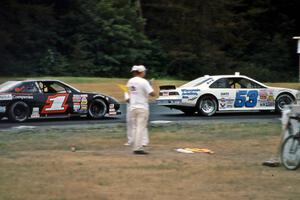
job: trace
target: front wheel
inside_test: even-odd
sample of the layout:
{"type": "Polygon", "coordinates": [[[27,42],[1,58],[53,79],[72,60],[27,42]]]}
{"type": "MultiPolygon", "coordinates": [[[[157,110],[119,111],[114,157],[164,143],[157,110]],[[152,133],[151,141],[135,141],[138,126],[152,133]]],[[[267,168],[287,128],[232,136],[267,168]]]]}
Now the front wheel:
{"type": "Polygon", "coordinates": [[[284,108],[285,105],[289,105],[295,102],[294,101],[294,100],[291,95],[287,94],[282,94],[276,99],[275,104],[275,108],[276,112],[282,112],[284,108]]]}
{"type": "Polygon", "coordinates": [[[295,170],[300,167],[300,142],[299,133],[297,136],[293,135],[290,136],[285,139],[282,145],[281,152],[281,161],[283,165],[286,169],[293,170],[295,170]]]}
{"type": "Polygon", "coordinates": [[[201,98],[198,105],[198,110],[199,114],[201,114],[205,116],[211,116],[215,114],[217,110],[218,104],[217,106],[217,102],[214,97],[209,96],[205,96],[201,98]]]}
{"type": "Polygon", "coordinates": [[[99,119],[104,118],[104,117],[107,112],[107,106],[103,100],[99,99],[95,99],[90,103],[88,111],[88,116],[93,119],[99,119]]]}
{"type": "Polygon", "coordinates": [[[28,105],[25,102],[20,101],[13,103],[10,107],[8,113],[8,118],[10,121],[17,122],[25,122],[28,118],[30,113],[30,109],[28,105]]]}

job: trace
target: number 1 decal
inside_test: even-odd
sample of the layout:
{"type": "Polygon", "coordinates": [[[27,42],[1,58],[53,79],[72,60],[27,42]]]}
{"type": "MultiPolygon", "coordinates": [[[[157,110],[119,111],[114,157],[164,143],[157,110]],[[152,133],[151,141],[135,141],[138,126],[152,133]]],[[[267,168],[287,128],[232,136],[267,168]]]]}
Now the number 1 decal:
{"type": "Polygon", "coordinates": [[[234,107],[245,107],[243,106],[250,108],[255,107],[257,104],[258,91],[254,90],[249,90],[251,91],[238,91],[236,94],[236,98],[234,103],[234,107]],[[248,101],[246,101],[247,99],[248,96],[248,101]]]}
{"type": "Polygon", "coordinates": [[[49,96],[48,98],[45,105],[42,110],[41,113],[45,114],[58,113],[63,113],[67,111],[68,105],[66,104],[69,94],[55,94],[57,95],[49,96]]]}

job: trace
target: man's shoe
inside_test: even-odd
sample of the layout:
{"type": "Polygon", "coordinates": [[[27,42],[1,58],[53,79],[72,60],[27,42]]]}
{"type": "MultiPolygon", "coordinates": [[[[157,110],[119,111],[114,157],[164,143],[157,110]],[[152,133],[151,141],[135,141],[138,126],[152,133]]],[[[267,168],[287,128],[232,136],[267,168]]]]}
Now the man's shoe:
{"type": "Polygon", "coordinates": [[[149,153],[143,150],[137,150],[133,151],[134,154],[145,155],[149,153]]]}

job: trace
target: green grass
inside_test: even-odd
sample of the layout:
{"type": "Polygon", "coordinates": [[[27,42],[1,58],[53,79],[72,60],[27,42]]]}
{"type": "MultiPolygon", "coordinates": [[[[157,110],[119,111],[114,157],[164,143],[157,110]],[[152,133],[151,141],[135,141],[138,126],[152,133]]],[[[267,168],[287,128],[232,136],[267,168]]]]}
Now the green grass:
{"type": "MultiPolygon", "coordinates": [[[[119,124],[121,125],[102,125],[86,126],[42,127],[22,130],[16,129],[0,131],[0,152],[26,151],[45,150],[69,150],[70,144],[77,144],[82,150],[87,149],[103,149],[108,145],[102,146],[98,145],[91,140],[92,137],[98,140],[122,140],[125,136],[125,125],[119,124]]],[[[272,123],[262,123],[256,124],[250,123],[234,124],[225,124],[221,123],[204,125],[174,123],[169,125],[154,125],[149,128],[153,139],[167,141],[212,141],[214,138],[235,140],[250,139],[259,137],[263,139],[272,136],[280,135],[280,125],[272,123]]]]}
{"type": "Polygon", "coordinates": [[[9,129],[0,131],[0,200],[17,200],[30,199],[49,200],[64,199],[68,200],[79,199],[91,200],[98,199],[107,199],[114,200],[125,199],[136,200],[141,198],[145,200],[160,199],[168,200],[195,199],[214,199],[218,200],[229,199],[257,199],[261,200],[272,199],[298,199],[300,194],[298,189],[300,182],[299,173],[288,171],[282,168],[268,168],[261,166],[261,162],[276,153],[280,137],[281,127],[279,123],[223,123],[197,124],[175,123],[160,125],[151,125],[149,129],[151,141],[149,149],[150,154],[146,156],[134,156],[130,147],[123,146],[125,140],[125,124],[101,124],[97,125],[42,127],[31,129],[9,129]],[[174,148],[192,147],[209,148],[216,154],[185,154],[177,153],[174,148]],[[77,148],[77,152],[71,152],[70,146],[74,144],[77,148]]]}

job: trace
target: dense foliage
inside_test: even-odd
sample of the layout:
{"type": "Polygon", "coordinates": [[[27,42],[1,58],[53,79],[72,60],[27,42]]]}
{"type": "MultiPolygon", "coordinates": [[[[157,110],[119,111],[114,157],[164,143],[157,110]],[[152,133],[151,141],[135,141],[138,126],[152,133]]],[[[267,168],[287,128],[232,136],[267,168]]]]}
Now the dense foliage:
{"type": "Polygon", "coordinates": [[[68,0],[1,0],[0,5],[0,75],[54,75],[124,77],[128,76],[128,71],[133,64],[143,63],[149,68],[152,76],[169,77],[189,79],[206,74],[229,74],[238,71],[261,80],[284,81],[297,80],[297,66],[296,43],[291,37],[300,34],[299,18],[297,9],[300,5],[298,0],[200,0],[68,0]]]}

